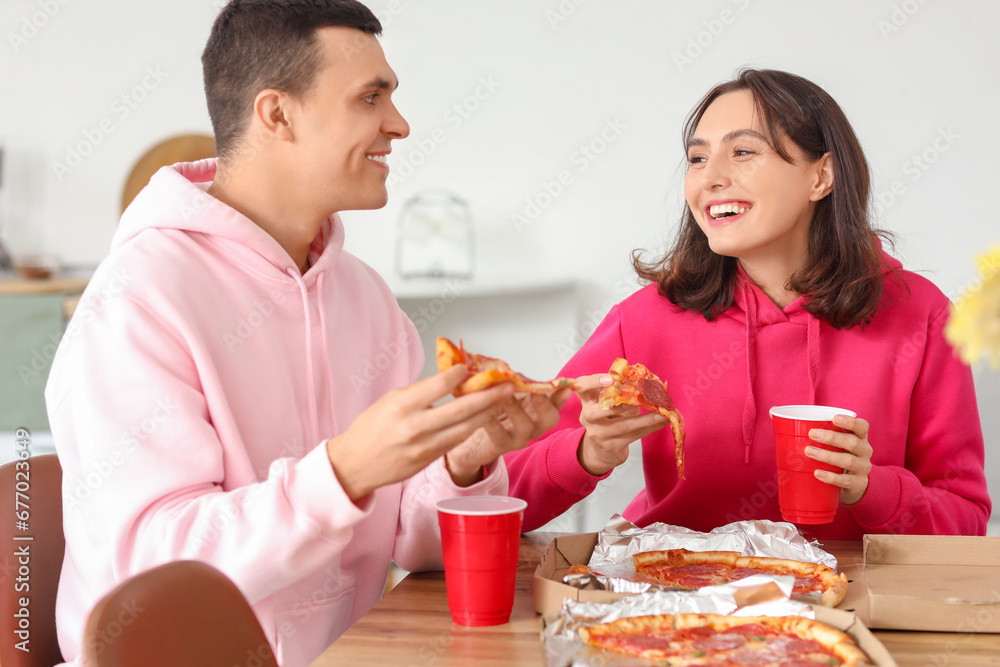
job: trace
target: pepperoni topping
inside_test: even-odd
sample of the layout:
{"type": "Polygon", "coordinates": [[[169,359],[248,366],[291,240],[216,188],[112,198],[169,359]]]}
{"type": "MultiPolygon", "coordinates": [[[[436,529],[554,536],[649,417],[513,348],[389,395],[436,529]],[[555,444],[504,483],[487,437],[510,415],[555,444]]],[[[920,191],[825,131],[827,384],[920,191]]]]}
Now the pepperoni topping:
{"type": "Polygon", "coordinates": [[[815,641],[784,635],[767,639],[767,647],[773,650],[783,652],[788,655],[793,656],[824,651],[823,647],[815,641]]]}
{"type": "MultiPolygon", "coordinates": [[[[793,594],[801,594],[822,589],[822,584],[819,577],[815,575],[808,575],[795,578],[793,590],[793,594]]],[[[793,576],[786,570],[776,568],[773,570],[767,570],[755,568],[737,568],[732,570],[730,577],[734,581],[743,579],[757,574],[793,576]]]]}
{"type": "Polygon", "coordinates": [[[735,633],[747,636],[762,636],[768,633],[759,623],[748,623],[733,627],[728,630],[729,633],[735,633]]]}
{"type": "MultiPolygon", "coordinates": [[[[779,667],[815,667],[818,665],[829,665],[829,662],[813,660],[797,659],[789,659],[791,660],[786,660],[780,663],[779,667]]],[[[838,664],[840,664],[838,660],[838,664]]]]}
{"type": "Polygon", "coordinates": [[[813,575],[809,576],[801,577],[796,577],[794,587],[794,592],[800,592],[813,591],[822,589],[822,584],[818,576],[813,575]]]}
{"type": "Polygon", "coordinates": [[[689,564],[670,568],[667,570],[674,575],[693,576],[702,576],[719,574],[724,572],[726,568],[724,564],[710,563],[693,563],[689,564]]]}
{"type": "Polygon", "coordinates": [[[785,656],[781,654],[766,650],[762,651],[741,651],[729,654],[727,657],[733,664],[747,667],[764,666],[776,662],[785,656]]]}
{"type": "Polygon", "coordinates": [[[716,630],[708,626],[695,626],[697,627],[686,628],[678,632],[686,639],[695,639],[703,637],[713,636],[716,634],[716,630]]]}
{"type": "Polygon", "coordinates": [[[709,563],[694,563],[676,567],[654,567],[640,568],[639,572],[647,575],[666,585],[670,585],[686,589],[694,589],[710,585],[722,580],[719,578],[725,575],[725,565],[709,563]]]}
{"type": "Polygon", "coordinates": [[[643,398],[653,406],[665,408],[668,410],[674,410],[675,408],[671,398],[660,382],[647,378],[640,378],[637,382],[638,389],[643,398]]]}
{"type": "Polygon", "coordinates": [[[696,649],[706,651],[722,651],[735,649],[744,646],[747,640],[744,636],[737,634],[722,633],[716,635],[695,640],[692,645],[696,649]]]}
{"type": "Polygon", "coordinates": [[[656,650],[669,651],[671,642],[674,638],[674,635],[631,635],[627,637],[612,637],[611,641],[618,644],[623,648],[633,650],[637,653],[650,650],[656,650]]]}
{"type": "Polygon", "coordinates": [[[732,580],[739,580],[760,574],[772,575],[776,573],[770,572],[764,570],[753,568],[736,568],[732,570],[731,576],[732,580]]]}

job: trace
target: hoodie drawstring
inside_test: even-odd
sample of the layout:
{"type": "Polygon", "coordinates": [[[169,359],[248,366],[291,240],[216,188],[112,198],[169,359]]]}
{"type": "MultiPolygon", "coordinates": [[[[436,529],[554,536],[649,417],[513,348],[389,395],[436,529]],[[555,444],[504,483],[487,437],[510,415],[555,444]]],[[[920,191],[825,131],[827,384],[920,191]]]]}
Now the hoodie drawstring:
{"type": "Polygon", "coordinates": [[[809,396],[809,404],[813,405],[817,404],[816,395],[816,385],[818,378],[819,370],[820,348],[820,321],[810,313],[806,313],[807,317],[807,349],[809,396]]]}
{"type": "MultiPolygon", "coordinates": [[[[308,295],[308,290],[299,272],[292,267],[285,272],[294,279],[299,288],[305,317],[305,347],[307,365],[308,401],[312,433],[311,443],[318,443],[320,439],[320,431],[317,401],[315,391],[315,374],[313,366],[312,343],[312,325],[308,295]]],[[[316,279],[317,289],[317,298],[320,305],[319,310],[319,322],[324,360],[326,389],[332,402],[334,393],[332,378],[332,363],[330,355],[325,317],[325,312],[323,306],[323,287],[325,272],[319,271],[316,279]]],[[[328,422],[330,438],[337,434],[336,420],[331,407],[328,411],[328,422]]]]}
{"type": "MultiPolygon", "coordinates": [[[[753,287],[748,284],[737,286],[736,297],[739,306],[743,308],[746,319],[746,363],[747,393],[744,408],[742,425],[745,450],[745,463],[750,463],[750,453],[756,422],[757,410],[754,392],[754,384],[756,368],[756,335],[758,324],[757,298],[753,287]]],[[[807,374],[809,390],[809,404],[816,404],[817,400],[816,386],[819,378],[820,350],[820,338],[821,322],[810,313],[805,313],[807,325],[807,374]]]]}
{"type": "Polygon", "coordinates": [[[737,293],[742,297],[746,320],[746,354],[747,394],[743,414],[743,433],[745,449],[745,463],[750,464],[750,452],[756,420],[756,406],[754,393],[756,333],[757,321],[757,309],[756,298],[750,289],[738,286],[737,293]]]}
{"type": "Polygon", "coordinates": [[[319,441],[318,426],[318,411],[315,393],[314,376],[312,354],[312,339],[311,332],[312,324],[307,289],[296,269],[291,267],[287,269],[287,274],[295,280],[300,292],[305,318],[305,343],[308,402],[312,433],[310,441],[313,445],[319,441]]]}
{"type": "MultiPolygon", "coordinates": [[[[325,273],[320,271],[317,276],[317,298],[320,305],[319,312],[320,328],[322,339],[322,348],[324,355],[324,366],[326,370],[326,382],[329,400],[334,401],[334,389],[332,379],[332,363],[330,355],[325,317],[325,313],[323,295],[323,288],[325,273]]],[[[328,424],[330,428],[330,438],[338,433],[333,407],[332,404],[328,412],[328,424]]]]}

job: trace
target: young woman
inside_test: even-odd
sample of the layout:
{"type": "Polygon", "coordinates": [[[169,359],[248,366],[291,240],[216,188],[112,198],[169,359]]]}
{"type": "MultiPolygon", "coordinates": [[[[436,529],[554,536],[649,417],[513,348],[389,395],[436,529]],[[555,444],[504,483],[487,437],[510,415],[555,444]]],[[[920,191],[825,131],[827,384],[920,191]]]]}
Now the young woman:
{"type": "Polygon", "coordinates": [[[683,136],[689,162],[685,187],[687,204],[677,241],[661,260],[647,263],[634,256],[636,272],[650,284],[616,306],[559,375],[582,378],[579,394],[563,408],[558,426],[526,449],[506,455],[512,494],[529,500],[524,530],[537,528],[591,492],[599,480],[627,459],[629,443],[641,437],[645,486],[623,515],[641,526],[658,520],[703,531],[744,518],[780,520],[770,406],[821,403],[855,411],[858,418],[837,418],[849,434],[820,430],[812,438],[843,451],[806,450],[809,457],[845,469],[841,475],[816,470],[818,479],[841,488],[841,504],[833,524],[808,526],[817,537],[854,540],[869,532],[984,534],[991,506],[984,477],[984,446],[971,372],[957,360],[942,335],[950,304],[941,291],[885,253],[869,218],[869,168],[857,138],[839,105],[817,85],[786,72],[750,69],[710,91],[689,116],[683,136]],[[615,357],[646,365],[666,382],[687,427],[685,480],[675,474],[673,437],[662,418],[625,405],[602,411],[596,400],[615,357]]]}

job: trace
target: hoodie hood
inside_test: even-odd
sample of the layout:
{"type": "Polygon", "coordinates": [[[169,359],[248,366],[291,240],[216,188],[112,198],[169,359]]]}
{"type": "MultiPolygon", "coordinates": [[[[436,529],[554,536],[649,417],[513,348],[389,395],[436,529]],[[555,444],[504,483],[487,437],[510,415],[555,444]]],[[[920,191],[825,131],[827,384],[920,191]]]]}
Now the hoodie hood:
{"type": "Polygon", "coordinates": [[[276,285],[285,290],[297,290],[301,301],[308,394],[309,421],[312,441],[318,440],[322,431],[339,432],[331,412],[325,428],[320,422],[315,386],[317,378],[321,379],[328,395],[333,393],[332,365],[328,346],[322,343],[328,339],[325,310],[312,304],[324,302],[324,284],[334,271],[344,243],[344,227],[336,213],[325,221],[309,249],[309,268],[304,275],[287,252],[276,240],[246,216],[206,192],[217,172],[217,157],[189,163],[179,163],[159,169],[124,213],[112,243],[112,251],[120,249],[149,229],[204,235],[206,240],[216,247],[218,260],[227,261],[254,281],[276,285]],[[314,318],[318,318],[319,345],[314,338],[314,318]],[[315,364],[314,349],[318,347],[322,363],[315,364]]]}
{"type": "MultiPolygon", "coordinates": [[[[194,162],[179,163],[159,169],[125,211],[112,241],[112,250],[118,249],[148,229],[173,230],[207,235],[231,257],[252,270],[281,279],[288,279],[290,272],[301,275],[293,260],[278,242],[246,216],[206,192],[217,172],[217,157],[194,162]]],[[[342,251],[344,242],[344,228],[339,216],[335,214],[324,222],[310,249],[310,268],[302,277],[309,286],[321,272],[329,273],[342,251]]]]}
{"type": "MultiPolygon", "coordinates": [[[[744,405],[742,429],[745,448],[745,464],[750,462],[751,449],[758,414],[754,390],[757,362],[757,334],[761,327],[786,323],[806,325],[807,331],[805,368],[809,389],[808,404],[817,404],[816,394],[821,358],[821,331],[828,325],[805,310],[807,299],[801,296],[784,308],[780,308],[751,280],[739,264],[734,297],[734,307],[727,310],[722,316],[744,321],[746,336],[746,365],[747,393],[744,405]]],[[[876,238],[881,254],[883,278],[902,268],[901,262],[887,254],[881,247],[881,242],[876,238]]],[[[887,296],[891,291],[892,281],[887,281],[887,296]]]]}

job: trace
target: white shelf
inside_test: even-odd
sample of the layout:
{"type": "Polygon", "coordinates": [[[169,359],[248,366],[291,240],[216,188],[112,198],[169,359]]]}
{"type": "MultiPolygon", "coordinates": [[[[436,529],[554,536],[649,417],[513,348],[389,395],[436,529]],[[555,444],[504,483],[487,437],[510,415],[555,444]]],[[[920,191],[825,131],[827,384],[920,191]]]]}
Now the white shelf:
{"type": "Polygon", "coordinates": [[[455,298],[519,295],[527,295],[573,289],[576,281],[566,278],[540,278],[532,276],[487,276],[474,276],[470,279],[450,278],[419,278],[405,279],[394,276],[384,276],[395,296],[399,299],[425,299],[446,298],[451,301],[455,298]]]}

